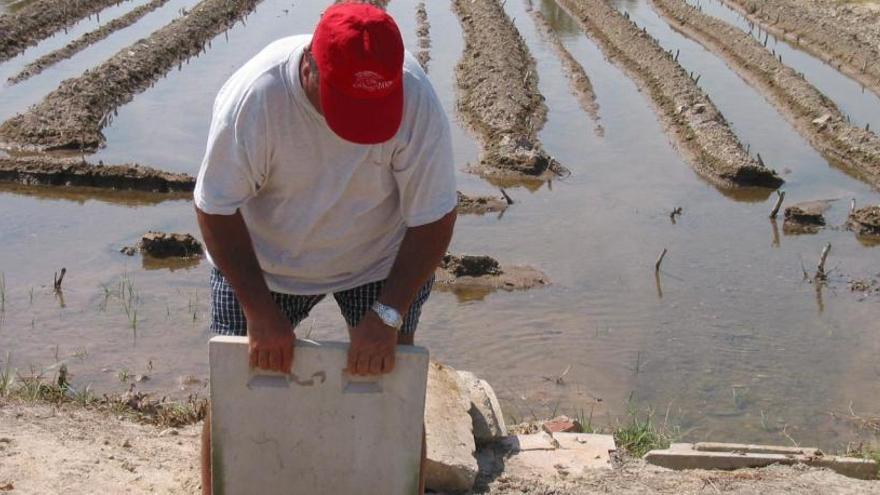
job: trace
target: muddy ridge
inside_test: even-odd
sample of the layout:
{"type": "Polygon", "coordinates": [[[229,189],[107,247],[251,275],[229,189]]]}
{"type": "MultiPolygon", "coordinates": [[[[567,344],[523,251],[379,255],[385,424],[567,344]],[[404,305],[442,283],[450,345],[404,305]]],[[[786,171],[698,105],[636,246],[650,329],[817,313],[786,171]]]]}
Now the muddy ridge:
{"type": "Polygon", "coordinates": [[[134,164],[116,165],[90,164],[79,158],[60,158],[45,156],[11,158],[0,157],[0,181],[28,185],[74,186],[144,191],[168,193],[173,192],[189,192],[194,189],[195,179],[189,175],[167,172],[134,164]]]}
{"type": "Polygon", "coordinates": [[[135,94],[146,89],[169,70],[201,52],[211,38],[233,25],[246,14],[252,11],[261,0],[204,0],[182,17],[178,18],[149,36],[121,50],[107,61],[75,78],[66,80],[42,101],[25,112],[6,121],[0,128],[0,137],[3,147],[36,150],[75,149],[94,150],[103,144],[105,139],[101,131],[108,117],[115,109],[131,100],[135,94]]]}
{"type": "Polygon", "coordinates": [[[14,14],[10,13],[0,16],[0,62],[7,60],[22,52],[28,47],[36,44],[59,30],[69,27],[81,19],[99,12],[107,7],[120,4],[124,0],[39,0],[25,6],[14,14]]]}
{"type": "Polygon", "coordinates": [[[489,213],[500,213],[506,210],[509,205],[507,201],[502,197],[482,196],[469,196],[464,194],[459,191],[458,196],[457,212],[460,214],[470,214],[483,215],[489,213]]]}
{"type": "Polygon", "coordinates": [[[880,238],[880,206],[868,206],[854,211],[849,217],[847,224],[848,228],[854,231],[861,236],[870,236],[880,238]]]}
{"type": "Polygon", "coordinates": [[[22,71],[8,79],[9,83],[14,84],[25,80],[41,72],[46,68],[60,61],[71,57],[91,45],[102,40],[117,31],[133,24],[149,13],[166,4],[170,0],[153,0],[146,4],[139,6],[126,14],[107,23],[92,31],[88,32],[59,49],[51,52],[26,65],[22,71]]]}
{"type": "Polygon", "coordinates": [[[430,33],[430,24],[428,21],[428,17],[425,3],[422,1],[417,4],[416,9],[417,31],[416,31],[419,49],[416,57],[423,70],[428,73],[428,63],[430,60],[430,50],[431,46],[430,33]]]}
{"type": "Polygon", "coordinates": [[[474,172],[487,176],[522,178],[548,178],[565,172],[564,168],[544,150],[537,138],[537,133],[545,122],[547,110],[543,96],[539,93],[537,69],[524,41],[498,0],[453,0],[453,6],[462,26],[465,45],[462,58],[455,70],[459,86],[457,109],[471,128],[472,127],[482,142],[483,148],[478,164],[471,167],[474,172]]]}
{"type": "Polygon", "coordinates": [[[558,4],[577,20],[610,60],[622,68],[649,95],[660,118],[676,144],[699,174],[720,187],[747,186],[778,187],[784,182],[774,171],[765,167],[750,156],[716,107],[691,77],[677,62],[672,54],[667,52],[647,33],[602,0],[557,0],[558,4]]]}
{"type": "Polygon", "coordinates": [[[880,95],[880,16],[880,9],[855,2],[845,2],[825,0],[724,0],[724,3],[735,9],[761,28],[779,38],[786,40],[826,62],[880,95]]]}
{"type": "Polygon", "coordinates": [[[848,124],[845,117],[835,104],[794,70],[786,66],[757,40],[747,33],[716,18],[706,15],[683,0],[652,0],[659,13],[668,19],[674,28],[693,38],[726,61],[742,77],[763,91],[774,105],[815,148],[832,162],[852,171],[880,189],[880,138],[871,131],[848,124]]]}
{"type": "Polygon", "coordinates": [[[598,105],[592,84],[582,65],[574,58],[564,45],[557,34],[541,11],[529,5],[528,9],[542,37],[552,45],[563,66],[563,71],[569,82],[571,90],[582,108],[595,123],[595,131],[597,135],[604,135],[604,130],[599,122],[598,105]]]}
{"type": "Polygon", "coordinates": [[[548,285],[549,281],[546,275],[534,268],[526,266],[502,266],[498,261],[491,257],[482,255],[455,255],[447,253],[443,258],[439,267],[436,272],[436,286],[440,289],[487,292],[498,290],[512,291],[517,290],[524,290],[548,285]]]}

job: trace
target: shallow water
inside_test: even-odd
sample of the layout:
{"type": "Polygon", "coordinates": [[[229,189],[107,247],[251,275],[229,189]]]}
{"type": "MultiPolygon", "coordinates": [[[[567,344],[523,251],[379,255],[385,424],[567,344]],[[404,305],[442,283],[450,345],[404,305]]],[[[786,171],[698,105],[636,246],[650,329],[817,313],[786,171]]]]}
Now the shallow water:
{"type": "MultiPolygon", "coordinates": [[[[829,418],[827,411],[844,411],[851,400],[859,412],[880,411],[880,388],[876,366],[878,298],[849,292],[845,278],[875,275],[879,250],[860,244],[851,233],[833,227],[811,236],[786,236],[766,218],[774,198],[729,194],[701,180],[674,150],[643,95],[551,1],[535,2],[588,73],[596,90],[605,136],[600,138],[572,95],[551,46],[541,40],[521,0],[509,0],[505,5],[538,62],[541,88],[550,112],[540,136],[548,150],[573,171],[571,177],[531,192],[521,187],[510,191],[517,203],[502,217],[461,217],[452,250],[492,255],[509,264],[531,264],[547,272],[554,285],[540,290],[464,298],[437,292],[426,307],[419,338],[439,360],[486,377],[498,393],[511,420],[582,411],[601,424],[625,413],[630,396],[639,408],[653,407],[680,427],[689,439],[785,442],[781,428],[800,442],[837,448],[857,433],[829,418]],[[825,242],[833,242],[831,286],[820,291],[802,279],[801,262],[811,271],[825,242]],[[669,248],[658,285],[652,265],[662,248],[669,248]],[[667,214],[679,205],[685,213],[674,225],[667,214]],[[561,386],[553,379],[570,367],[561,386]]],[[[105,194],[98,198],[42,189],[0,188],[0,228],[0,271],[4,272],[6,301],[0,331],[0,360],[9,350],[13,365],[26,374],[31,364],[51,376],[57,359],[66,359],[77,384],[93,383],[100,390],[128,388],[118,379],[120,369],[152,377],[139,388],[180,393],[179,376],[206,374],[207,264],[174,270],[147,266],[116,251],[149,230],[197,232],[189,201],[147,202],[143,196],[105,194]],[[52,273],[67,266],[63,308],[51,288],[52,273]]],[[[215,91],[238,66],[270,40],[310,29],[320,9],[314,5],[265,0],[247,22],[215,40],[208,52],[123,107],[107,132],[108,146],[95,159],[138,162],[193,173],[200,161],[215,91]]],[[[861,204],[880,201],[880,194],[826,164],[757,94],[707,51],[675,34],[641,1],[623,5],[665,45],[681,48],[681,63],[703,75],[701,82],[741,136],[774,167],[792,169],[785,177],[788,202],[838,197],[827,217],[832,227],[843,223],[851,196],[861,204]]],[[[445,2],[427,3],[433,43],[429,74],[449,115],[455,117],[454,68],[462,49],[459,24],[445,2]]],[[[343,324],[332,302],[324,302],[298,332],[316,338],[344,338],[343,324]]],[[[410,47],[415,47],[415,0],[394,0],[389,7],[410,47]]],[[[453,132],[456,157],[461,165],[476,158],[478,146],[458,125],[453,132]]],[[[459,172],[461,189],[472,192],[493,190],[485,182],[459,172]]]]}

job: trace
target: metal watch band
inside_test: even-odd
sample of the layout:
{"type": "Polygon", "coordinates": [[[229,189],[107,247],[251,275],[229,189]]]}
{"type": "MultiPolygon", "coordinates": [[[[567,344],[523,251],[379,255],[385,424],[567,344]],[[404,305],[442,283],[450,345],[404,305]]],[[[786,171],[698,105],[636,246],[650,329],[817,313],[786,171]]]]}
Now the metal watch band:
{"type": "Polygon", "coordinates": [[[385,305],[376,300],[370,308],[376,313],[380,319],[384,324],[397,330],[400,330],[403,324],[403,319],[399,312],[393,308],[385,305]]]}

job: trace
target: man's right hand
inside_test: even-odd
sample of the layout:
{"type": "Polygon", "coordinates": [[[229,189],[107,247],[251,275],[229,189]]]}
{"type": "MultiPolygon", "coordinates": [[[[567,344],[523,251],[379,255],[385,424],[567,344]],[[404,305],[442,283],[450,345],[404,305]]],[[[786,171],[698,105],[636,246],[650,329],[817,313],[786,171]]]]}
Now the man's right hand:
{"type": "Polygon", "coordinates": [[[287,373],[291,373],[295,339],[295,335],[290,323],[276,307],[276,311],[270,311],[268,317],[264,319],[248,319],[249,355],[249,360],[251,368],[258,368],[270,371],[277,371],[287,373]]]}

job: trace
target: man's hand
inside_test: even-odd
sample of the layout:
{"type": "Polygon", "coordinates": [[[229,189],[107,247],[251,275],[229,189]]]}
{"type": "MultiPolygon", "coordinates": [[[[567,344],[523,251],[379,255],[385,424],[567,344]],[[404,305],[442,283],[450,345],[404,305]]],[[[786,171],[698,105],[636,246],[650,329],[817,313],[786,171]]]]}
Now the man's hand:
{"type": "Polygon", "coordinates": [[[350,330],[350,345],[346,372],[355,375],[378,375],[392,372],[394,367],[395,353],[398,337],[395,329],[384,324],[372,310],[368,310],[358,325],[350,330]]]}
{"type": "Polygon", "coordinates": [[[293,359],[295,336],[290,323],[277,309],[276,311],[269,311],[266,319],[248,320],[249,352],[249,361],[251,367],[272,371],[290,373],[293,359]]]}

